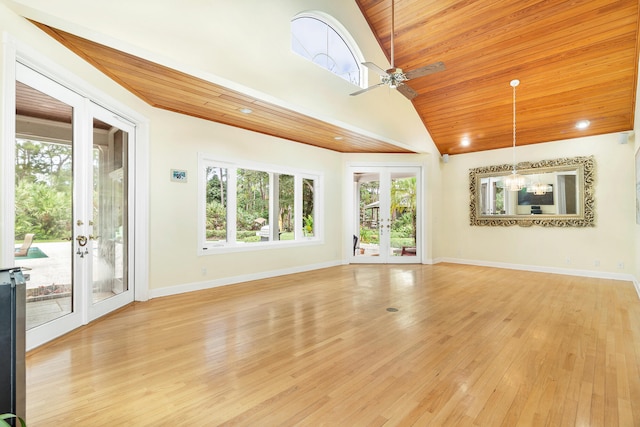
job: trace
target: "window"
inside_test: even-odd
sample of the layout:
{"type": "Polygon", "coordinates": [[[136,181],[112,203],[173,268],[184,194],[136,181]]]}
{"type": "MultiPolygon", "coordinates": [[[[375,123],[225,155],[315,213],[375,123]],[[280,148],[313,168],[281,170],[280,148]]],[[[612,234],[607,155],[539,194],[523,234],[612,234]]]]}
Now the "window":
{"type": "Polygon", "coordinates": [[[227,205],[227,168],[208,166],[205,169],[206,194],[205,227],[206,231],[205,240],[208,242],[218,243],[227,241],[227,217],[226,213],[227,205]]]}
{"type": "Polygon", "coordinates": [[[346,30],[338,31],[341,26],[336,20],[327,15],[317,13],[307,14],[297,15],[291,22],[292,48],[294,52],[350,82],[361,87],[365,87],[363,68],[361,67],[362,57],[354,47],[356,43],[348,43],[347,40],[351,40],[346,30]]]}
{"type": "Polygon", "coordinates": [[[315,218],[314,207],[315,181],[311,179],[306,178],[302,180],[303,184],[303,197],[302,201],[303,203],[302,210],[303,214],[304,230],[306,236],[314,236],[315,231],[314,224],[314,216],[315,218]]]}
{"type": "Polygon", "coordinates": [[[268,231],[269,223],[270,202],[269,191],[270,174],[263,171],[247,169],[236,169],[236,242],[253,243],[260,241],[259,237],[263,240],[268,240],[271,232],[268,231]],[[261,227],[259,233],[261,234],[256,234],[255,229],[261,227]]]}
{"type": "Polygon", "coordinates": [[[295,176],[287,174],[278,174],[278,186],[277,190],[279,203],[279,207],[278,236],[279,240],[294,240],[295,238],[294,232],[295,228],[295,176]]]}
{"type": "Polygon", "coordinates": [[[225,161],[219,161],[202,154],[199,160],[199,195],[200,202],[199,241],[201,253],[209,253],[224,250],[238,250],[262,247],[268,245],[292,244],[319,240],[317,205],[321,176],[316,173],[286,171],[264,165],[242,165],[225,161]]]}

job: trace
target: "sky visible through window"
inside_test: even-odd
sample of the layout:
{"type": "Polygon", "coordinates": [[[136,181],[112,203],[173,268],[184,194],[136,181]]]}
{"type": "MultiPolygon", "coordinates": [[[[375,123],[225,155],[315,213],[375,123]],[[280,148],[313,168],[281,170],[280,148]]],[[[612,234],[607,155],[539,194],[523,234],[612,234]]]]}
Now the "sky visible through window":
{"type": "Polygon", "coordinates": [[[293,20],[291,25],[292,41],[292,50],[302,56],[354,84],[360,86],[360,70],[358,62],[345,41],[331,26],[317,18],[309,17],[301,17],[293,20]]]}

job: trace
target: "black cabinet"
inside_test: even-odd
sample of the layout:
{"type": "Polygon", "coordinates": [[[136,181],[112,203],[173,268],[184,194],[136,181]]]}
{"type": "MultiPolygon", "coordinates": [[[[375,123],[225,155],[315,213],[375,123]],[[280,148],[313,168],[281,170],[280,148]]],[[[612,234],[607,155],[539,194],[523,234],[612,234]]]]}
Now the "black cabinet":
{"type": "Polygon", "coordinates": [[[26,286],[25,279],[20,268],[11,268],[7,269],[0,269],[0,413],[13,413],[25,419],[25,334],[26,330],[25,317],[25,304],[26,286]]]}

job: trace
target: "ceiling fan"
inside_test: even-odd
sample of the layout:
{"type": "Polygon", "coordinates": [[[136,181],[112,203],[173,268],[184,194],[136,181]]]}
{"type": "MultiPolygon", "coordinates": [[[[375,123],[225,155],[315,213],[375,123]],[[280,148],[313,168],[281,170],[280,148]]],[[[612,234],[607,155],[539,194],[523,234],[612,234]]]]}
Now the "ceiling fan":
{"type": "Polygon", "coordinates": [[[386,85],[393,89],[397,89],[400,93],[410,100],[419,95],[416,91],[405,83],[409,80],[445,70],[445,66],[442,61],[427,65],[411,71],[405,72],[400,68],[395,67],[394,58],[394,34],[395,30],[394,25],[394,6],[395,0],[391,0],[391,31],[390,35],[391,55],[391,67],[386,71],[370,61],[361,63],[381,76],[381,82],[377,84],[350,94],[351,96],[355,96],[381,86],[386,85]]]}

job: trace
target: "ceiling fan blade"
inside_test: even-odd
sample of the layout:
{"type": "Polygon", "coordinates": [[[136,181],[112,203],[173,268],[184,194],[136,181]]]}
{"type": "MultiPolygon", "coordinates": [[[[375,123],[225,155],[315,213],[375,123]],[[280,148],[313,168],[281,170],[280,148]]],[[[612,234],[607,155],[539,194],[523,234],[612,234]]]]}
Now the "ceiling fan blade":
{"type": "Polygon", "coordinates": [[[410,71],[405,73],[407,79],[412,79],[424,76],[441,71],[445,70],[445,64],[441,61],[410,71]]]}
{"type": "Polygon", "coordinates": [[[380,82],[382,83],[377,84],[361,90],[355,92],[350,94],[350,96],[355,96],[366,92],[376,88],[385,84],[385,83],[380,82]]]}
{"type": "Polygon", "coordinates": [[[362,65],[364,65],[368,68],[374,71],[380,75],[381,76],[387,76],[387,72],[375,64],[371,62],[363,62],[362,65]]]}
{"type": "Polygon", "coordinates": [[[398,92],[399,92],[403,95],[408,99],[411,100],[418,96],[418,93],[409,86],[407,84],[403,83],[396,88],[398,92]]]}

